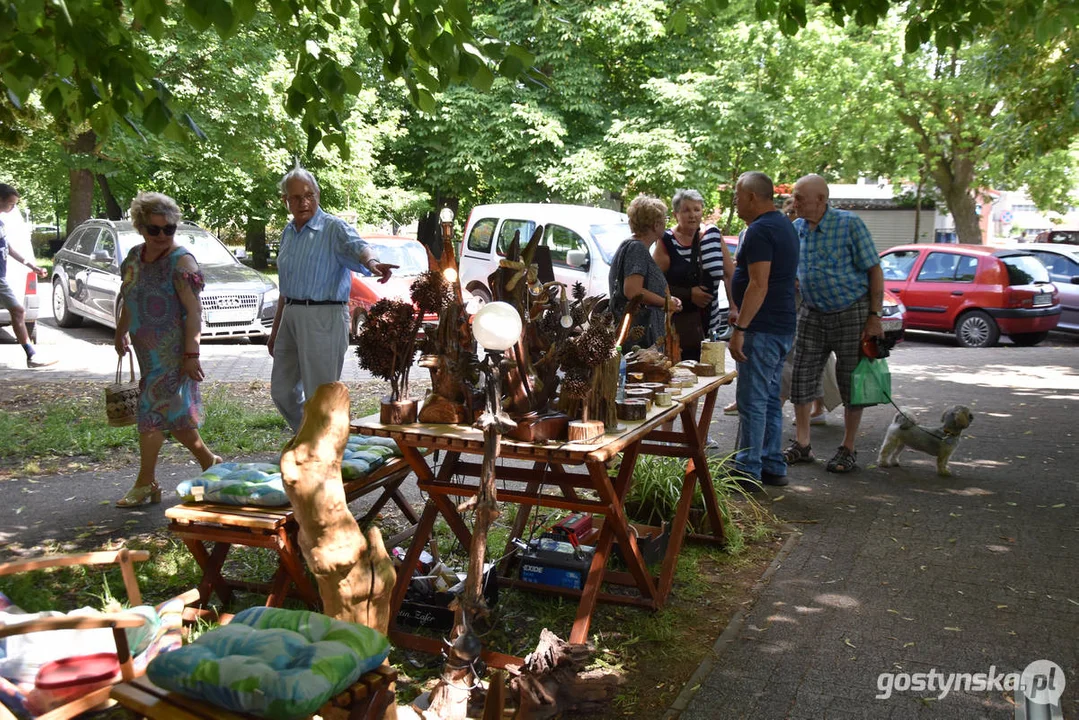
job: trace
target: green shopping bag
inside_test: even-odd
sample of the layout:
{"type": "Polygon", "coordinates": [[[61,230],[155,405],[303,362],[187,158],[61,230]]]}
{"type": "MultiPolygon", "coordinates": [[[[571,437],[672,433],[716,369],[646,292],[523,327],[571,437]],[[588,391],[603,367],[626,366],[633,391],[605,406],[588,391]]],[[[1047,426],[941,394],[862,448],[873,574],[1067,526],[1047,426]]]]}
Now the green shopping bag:
{"type": "Polygon", "coordinates": [[[889,403],[891,396],[891,377],[886,359],[870,359],[863,356],[853,372],[851,378],[851,405],[856,406],[869,406],[889,403]]]}

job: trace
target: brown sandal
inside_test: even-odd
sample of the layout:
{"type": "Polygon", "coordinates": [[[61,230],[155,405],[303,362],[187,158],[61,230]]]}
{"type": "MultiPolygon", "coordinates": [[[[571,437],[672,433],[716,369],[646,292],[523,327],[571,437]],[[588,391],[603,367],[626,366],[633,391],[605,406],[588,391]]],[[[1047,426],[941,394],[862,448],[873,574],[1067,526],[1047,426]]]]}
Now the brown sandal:
{"type": "Polygon", "coordinates": [[[856,460],[857,456],[856,451],[852,451],[841,445],[833,457],[826,465],[826,470],[830,472],[842,474],[851,472],[857,468],[856,460]]]}
{"type": "Polygon", "coordinates": [[[801,445],[795,440],[783,453],[785,459],[788,465],[802,463],[813,462],[815,458],[810,445],[801,445]]]}

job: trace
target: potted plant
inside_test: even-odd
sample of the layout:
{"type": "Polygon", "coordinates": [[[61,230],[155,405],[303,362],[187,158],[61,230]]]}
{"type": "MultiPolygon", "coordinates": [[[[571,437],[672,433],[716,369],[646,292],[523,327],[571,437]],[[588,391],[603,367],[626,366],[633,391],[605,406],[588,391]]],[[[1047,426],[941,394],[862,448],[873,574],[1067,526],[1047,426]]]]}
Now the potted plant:
{"type": "Polygon", "coordinates": [[[380,409],[380,422],[387,424],[408,424],[416,421],[417,401],[409,394],[409,376],[417,351],[416,345],[425,315],[442,311],[449,299],[449,286],[440,272],[428,271],[417,276],[410,289],[412,304],[395,299],[382,299],[371,306],[366,323],[359,334],[356,352],[361,367],[390,382],[390,394],[382,398],[380,409]]]}

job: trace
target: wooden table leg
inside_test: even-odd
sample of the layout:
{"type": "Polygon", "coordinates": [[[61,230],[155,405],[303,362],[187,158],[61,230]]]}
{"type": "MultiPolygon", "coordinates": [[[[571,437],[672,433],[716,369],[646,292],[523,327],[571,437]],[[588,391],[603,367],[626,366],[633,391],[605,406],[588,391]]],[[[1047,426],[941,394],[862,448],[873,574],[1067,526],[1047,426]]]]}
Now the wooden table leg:
{"type": "Polygon", "coordinates": [[[308,578],[305,565],[302,559],[301,550],[294,535],[282,528],[278,531],[280,544],[278,549],[281,565],[285,570],[289,578],[296,587],[302,598],[310,607],[317,609],[321,607],[321,599],[317,591],[308,578]]]}
{"type": "Polygon", "coordinates": [[[199,601],[201,606],[207,605],[214,591],[225,605],[231,601],[232,589],[220,572],[225,559],[231,547],[230,543],[215,541],[212,552],[207,552],[206,548],[201,541],[185,537],[184,542],[202,570],[203,576],[199,584],[199,601]]]}
{"type": "MultiPolygon", "coordinates": [[[[701,486],[712,536],[723,546],[726,542],[725,530],[714,487],[703,448],[716,403],[718,387],[706,395],[704,406],[697,430],[697,443],[691,446],[693,456],[687,467],[687,474],[691,465],[700,467],[700,471],[696,473],[697,479],[701,486]]],[[[693,417],[683,418],[683,427],[688,439],[689,429],[692,425],[693,417]]]]}
{"type": "Polygon", "coordinates": [[[570,636],[570,643],[583,643],[587,641],[591,618],[602,585],[608,558],[615,538],[620,542],[625,560],[641,594],[645,599],[655,601],[656,589],[648,572],[635,541],[628,531],[628,521],[622,509],[622,501],[628,488],[639,451],[639,441],[631,444],[625,448],[619,474],[614,484],[609,480],[605,463],[588,462],[587,468],[601,499],[608,505],[606,518],[596,543],[595,550],[570,636]]]}
{"type": "Polygon", "coordinates": [[[389,630],[393,631],[396,626],[396,619],[411,581],[414,571],[417,567],[420,555],[430,535],[438,514],[438,509],[434,502],[429,500],[426,504],[417,527],[412,543],[409,547],[402,565],[398,567],[396,580],[391,598],[389,630]]]}

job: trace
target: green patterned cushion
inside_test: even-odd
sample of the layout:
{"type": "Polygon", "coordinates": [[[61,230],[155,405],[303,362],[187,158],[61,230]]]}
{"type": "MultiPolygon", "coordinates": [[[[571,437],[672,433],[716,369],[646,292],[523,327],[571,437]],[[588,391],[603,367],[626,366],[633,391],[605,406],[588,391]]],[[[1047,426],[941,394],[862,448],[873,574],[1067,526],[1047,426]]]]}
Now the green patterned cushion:
{"type": "Polygon", "coordinates": [[[226,709],[276,720],[292,720],[312,715],[326,702],[349,687],[363,674],[379,666],[390,652],[386,637],[371,628],[339,621],[314,612],[257,607],[238,613],[230,624],[205,633],[192,644],[157,657],[147,668],[148,677],[158,686],[197,698],[226,709]]]}

